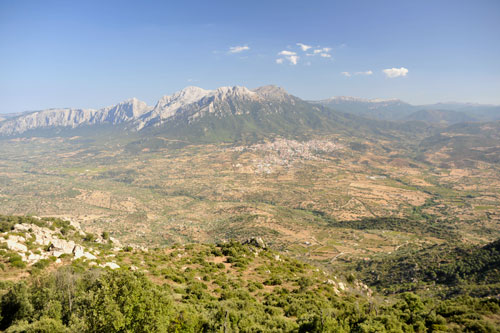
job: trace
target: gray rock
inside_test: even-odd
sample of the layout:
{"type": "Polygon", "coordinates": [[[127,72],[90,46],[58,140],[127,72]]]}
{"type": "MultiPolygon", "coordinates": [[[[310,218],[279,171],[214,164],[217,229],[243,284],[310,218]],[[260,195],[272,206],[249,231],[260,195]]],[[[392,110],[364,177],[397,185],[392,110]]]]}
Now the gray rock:
{"type": "Polygon", "coordinates": [[[72,253],[74,254],[74,258],[77,259],[82,258],[82,257],[90,260],[94,260],[97,259],[94,255],[88,252],[86,252],[84,248],[80,245],[76,245],[73,250],[72,253]]]}
{"type": "Polygon", "coordinates": [[[267,247],[266,243],[264,241],[261,237],[252,237],[244,242],[243,244],[246,244],[254,246],[259,248],[266,249],[267,247]]]}
{"type": "Polygon", "coordinates": [[[121,267],[117,264],[113,262],[108,262],[104,264],[100,264],[99,267],[107,268],[105,267],[107,267],[114,270],[115,269],[117,269],[121,267]]]}
{"type": "Polygon", "coordinates": [[[28,250],[26,245],[22,244],[25,240],[23,237],[17,236],[13,236],[11,235],[6,241],[8,249],[13,251],[25,253],[28,250]]]}

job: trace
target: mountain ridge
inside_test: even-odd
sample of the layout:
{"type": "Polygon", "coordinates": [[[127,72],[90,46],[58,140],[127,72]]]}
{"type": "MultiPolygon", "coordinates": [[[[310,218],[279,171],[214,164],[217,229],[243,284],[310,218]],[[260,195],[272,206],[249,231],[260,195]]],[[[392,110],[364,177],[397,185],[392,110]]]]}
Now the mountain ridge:
{"type": "MultiPolygon", "coordinates": [[[[134,98],[122,102],[116,105],[98,109],[82,109],[66,108],[50,109],[22,114],[0,121],[0,136],[29,135],[28,131],[40,131],[49,132],[53,129],[62,129],[91,128],[97,125],[106,125],[131,132],[141,132],[148,128],[160,128],[171,127],[178,128],[207,120],[212,128],[219,127],[214,121],[224,118],[233,125],[239,127],[236,123],[243,122],[243,127],[251,131],[261,132],[258,123],[266,123],[266,118],[274,116],[275,118],[292,117],[287,120],[281,119],[267,120],[274,123],[272,127],[278,129],[284,123],[292,124],[297,121],[298,127],[309,127],[308,121],[304,118],[316,118],[324,110],[287,93],[284,89],[274,86],[265,86],[252,90],[242,86],[222,87],[212,90],[207,90],[197,87],[189,86],[171,95],[166,95],[160,98],[154,106],[149,106],[144,102],[134,98]]],[[[203,133],[207,131],[207,126],[199,130],[203,133]]],[[[314,123],[322,123],[317,118],[314,123]]]]}
{"type": "Polygon", "coordinates": [[[416,105],[408,103],[399,99],[381,99],[377,98],[373,99],[345,96],[336,96],[325,99],[312,101],[309,102],[332,108],[339,111],[353,114],[374,119],[384,120],[399,121],[415,120],[412,115],[421,112],[416,118],[422,117],[424,112],[429,113],[424,118],[430,123],[441,123],[442,117],[429,116],[434,111],[440,110],[442,114],[446,113],[447,123],[453,123],[465,121],[491,121],[500,120],[500,105],[495,105],[474,103],[440,102],[432,104],[416,105]],[[454,111],[454,114],[447,111],[454,111]]]}
{"type": "MultiPolygon", "coordinates": [[[[4,116],[0,120],[0,134],[5,136],[22,134],[30,130],[58,127],[76,128],[85,125],[119,124],[130,123],[136,131],[152,125],[158,126],[167,120],[174,119],[183,113],[187,113],[193,119],[199,117],[204,113],[215,113],[217,108],[213,105],[226,102],[232,99],[253,102],[262,102],[267,99],[282,102],[291,96],[283,89],[269,86],[261,87],[253,91],[245,87],[238,86],[228,87],[222,87],[212,90],[207,90],[197,87],[189,86],[170,95],[162,96],[154,106],[150,106],[134,97],[114,105],[98,109],[66,108],[54,108],[4,116]]],[[[244,109],[235,112],[243,113],[244,109]]]]}
{"type": "MultiPolygon", "coordinates": [[[[280,125],[286,126],[296,122],[301,127],[336,127],[336,124],[318,124],[322,122],[336,122],[335,117],[344,117],[340,113],[348,114],[376,120],[404,122],[411,121],[422,121],[429,124],[451,124],[469,121],[492,121],[500,119],[500,106],[478,105],[469,103],[461,104],[459,111],[452,110],[453,105],[458,108],[457,103],[451,104],[441,103],[423,106],[413,105],[398,99],[369,99],[345,96],[339,96],[317,101],[306,101],[290,94],[280,87],[269,85],[251,89],[241,86],[226,86],[211,90],[193,86],[189,86],[170,95],[163,95],[153,107],[135,98],[128,99],[117,104],[97,109],[65,108],[57,108],[0,116],[0,136],[7,136],[23,135],[30,131],[44,130],[49,131],[56,128],[71,129],[106,125],[133,132],[140,132],[148,128],[175,128],[174,132],[184,126],[183,130],[195,123],[206,122],[205,127],[196,129],[201,135],[208,130],[221,127],[214,123],[216,119],[225,119],[225,126],[235,126],[238,121],[245,122],[243,126],[256,132],[262,132],[258,126],[266,126],[264,118],[277,118],[266,120],[273,123],[268,129],[279,130],[280,125]],[[309,118],[312,123],[304,119],[309,118]]],[[[350,120],[367,124],[365,120],[355,118],[350,120]]]]}

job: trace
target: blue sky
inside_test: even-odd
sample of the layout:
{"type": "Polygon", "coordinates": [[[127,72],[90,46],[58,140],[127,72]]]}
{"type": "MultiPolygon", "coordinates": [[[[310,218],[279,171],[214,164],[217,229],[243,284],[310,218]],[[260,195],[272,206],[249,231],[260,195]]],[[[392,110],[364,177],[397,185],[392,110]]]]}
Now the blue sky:
{"type": "Polygon", "coordinates": [[[192,84],[209,89],[227,85],[242,85],[252,88],[262,85],[275,84],[304,99],[317,99],[341,95],[375,98],[398,98],[414,103],[430,103],[440,101],[461,101],[500,104],[500,1],[442,1],[438,0],[424,1],[356,1],[198,1],[24,1],[0,0],[0,112],[15,112],[53,107],[101,107],[114,104],[130,97],[136,97],[152,104],[162,96],[192,84]]]}

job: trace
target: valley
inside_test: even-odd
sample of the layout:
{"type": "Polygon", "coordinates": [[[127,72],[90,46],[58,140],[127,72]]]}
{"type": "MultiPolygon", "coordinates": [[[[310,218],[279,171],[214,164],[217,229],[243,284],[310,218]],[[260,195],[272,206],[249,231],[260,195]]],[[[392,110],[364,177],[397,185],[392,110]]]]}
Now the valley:
{"type": "MultiPolygon", "coordinates": [[[[176,321],[192,325],[222,325],[220,317],[216,323],[208,324],[216,316],[210,309],[220,306],[242,320],[258,316],[252,327],[273,327],[278,331],[290,331],[313,324],[306,317],[318,311],[295,312],[288,308],[311,293],[329,307],[338,296],[346,307],[372,304],[366,322],[379,311],[397,311],[403,299],[421,296],[425,303],[464,304],[462,297],[468,297],[468,312],[476,313],[472,322],[463,313],[453,318],[443,309],[437,322],[461,329],[477,324],[492,328],[500,322],[496,308],[486,310],[475,304],[500,293],[498,243],[500,236],[500,168],[498,161],[500,142],[499,122],[470,122],[447,125],[415,121],[391,121],[370,119],[303,101],[276,87],[268,86],[253,91],[239,86],[208,91],[192,87],[162,99],[152,108],[137,102],[91,111],[92,119],[69,125],[46,111],[5,119],[9,128],[24,128],[19,133],[0,136],[0,211],[5,221],[0,261],[5,294],[15,281],[45,278],[58,280],[68,269],[81,288],[100,279],[139,279],[150,288],[167,288],[164,297],[174,302],[177,311],[189,311],[188,318],[169,319],[172,326],[176,321]],[[243,294],[250,303],[266,302],[266,306],[240,312],[233,300],[243,294]],[[209,317],[199,317],[192,305],[202,299],[203,306],[197,309],[209,317]],[[39,247],[39,234],[51,235],[52,241],[44,239],[39,247]],[[266,253],[254,250],[266,242],[266,253]],[[297,278],[297,266],[308,268],[297,278]],[[226,288],[238,288],[239,293],[226,293],[226,288]],[[261,312],[272,311],[271,320],[261,312]],[[59,250],[54,244],[68,245],[59,250]],[[295,296],[283,298],[289,291],[295,296]]],[[[401,325],[411,325],[400,317],[392,318],[401,325]]],[[[61,319],[65,326],[76,329],[69,319],[61,319]]],[[[91,317],[79,315],[89,328],[91,317]]],[[[334,315],[315,314],[324,321],[334,315]]],[[[30,290],[32,301],[36,303],[36,290],[30,290]]],[[[359,323],[349,323],[347,330],[359,327],[359,323]]],[[[427,326],[436,319],[426,317],[427,326]]],[[[66,317],[75,311],[65,309],[66,317]]],[[[243,321],[233,327],[246,327],[243,321]]],[[[75,111],[60,111],[71,116],[75,111]]]]}
{"type": "Polygon", "coordinates": [[[83,138],[46,138],[12,139],[1,146],[3,159],[0,171],[2,186],[0,208],[5,214],[31,214],[39,216],[60,216],[79,222],[86,230],[97,232],[108,230],[123,241],[152,246],[186,242],[210,242],[243,238],[249,235],[265,237],[276,248],[293,252],[308,259],[325,261],[368,256],[381,252],[391,252],[410,241],[425,244],[438,243],[443,240],[438,231],[453,232],[456,240],[480,243],[493,240],[500,235],[498,211],[500,188],[497,166],[478,161],[476,168],[452,167],[438,167],[444,161],[442,151],[431,152],[422,162],[403,149],[386,151],[391,142],[360,142],[338,135],[306,141],[276,138],[263,143],[247,145],[227,143],[213,144],[192,144],[163,139],[163,147],[149,146],[149,139],[138,148],[133,144],[113,141],[89,143],[83,138]],[[404,226],[386,233],[382,230],[356,230],[342,227],[342,222],[385,217],[395,217],[420,221],[424,229],[429,222],[437,230],[424,233],[404,226]]]}

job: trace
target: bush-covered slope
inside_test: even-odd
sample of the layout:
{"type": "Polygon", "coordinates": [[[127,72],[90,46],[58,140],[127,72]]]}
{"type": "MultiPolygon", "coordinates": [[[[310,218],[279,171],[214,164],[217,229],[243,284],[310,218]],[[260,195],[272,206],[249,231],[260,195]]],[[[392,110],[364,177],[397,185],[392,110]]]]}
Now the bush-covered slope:
{"type": "Polygon", "coordinates": [[[363,280],[370,285],[393,291],[398,289],[415,290],[420,286],[438,285],[446,293],[469,293],[483,295],[494,295],[500,293],[500,239],[482,247],[476,246],[443,244],[421,249],[415,249],[411,246],[402,248],[396,252],[383,258],[358,263],[357,268],[359,275],[364,277],[363,280]]]}
{"type": "MultiPolygon", "coordinates": [[[[323,270],[268,249],[261,239],[251,239],[248,243],[230,242],[214,245],[192,244],[153,249],[126,247],[117,247],[105,232],[100,237],[82,233],[67,222],[59,219],[1,216],[3,239],[17,241],[17,246],[9,251],[18,255],[19,262],[5,261],[2,273],[0,307],[0,331],[11,332],[434,332],[450,330],[456,332],[496,332],[500,322],[500,302],[497,298],[483,299],[469,297],[451,298],[445,301],[406,293],[386,298],[375,294],[365,285],[346,272],[347,277],[335,276],[323,270]],[[74,244],[80,250],[62,254],[52,246],[37,247],[40,235],[50,235],[55,245],[57,239],[74,244]],[[29,260],[28,252],[38,252],[42,255],[52,250],[50,259],[41,259],[35,262],[29,260]],[[26,253],[20,245],[28,247],[26,253]]],[[[498,249],[498,241],[480,250],[489,252],[492,259],[498,249]]]]}
{"type": "Polygon", "coordinates": [[[456,332],[497,332],[495,319],[500,313],[499,301],[495,299],[460,298],[442,302],[406,293],[388,303],[382,303],[362,292],[359,284],[330,280],[322,271],[288,258],[279,258],[273,252],[238,243],[229,243],[216,246],[197,245],[144,252],[122,252],[116,256],[124,268],[112,271],[98,268],[89,268],[81,261],[12,285],[1,298],[1,329],[11,332],[427,332],[445,331],[450,329],[456,332]],[[144,266],[133,273],[134,265],[125,268],[128,261],[144,262],[144,266]]]}

